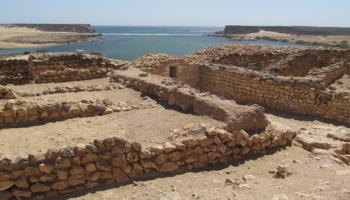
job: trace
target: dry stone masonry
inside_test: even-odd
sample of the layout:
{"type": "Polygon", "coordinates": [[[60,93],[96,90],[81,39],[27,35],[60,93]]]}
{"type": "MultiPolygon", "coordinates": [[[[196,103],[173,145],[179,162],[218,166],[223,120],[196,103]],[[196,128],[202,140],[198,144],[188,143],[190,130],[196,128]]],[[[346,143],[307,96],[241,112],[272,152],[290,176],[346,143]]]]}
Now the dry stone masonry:
{"type": "Polygon", "coordinates": [[[152,77],[137,77],[137,74],[141,72],[135,69],[132,71],[130,70],[125,73],[121,72],[111,77],[111,81],[118,82],[141,92],[146,95],[156,97],[167,104],[188,112],[193,112],[198,115],[206,115],[220,121],[226,122],[229,130],[231,131],[243,129],[249,131],[255,131],[265,129],[268,122],[264,114],[264,109],[260,106],[257,105],[247,106],[238,105],[233,101],[221,99],[215,95],[211,95],[207,93],[201,93],[194,89],[185,85],[179,85],[169,79],[156,79],[152,77]]]}
{"type": "Polygon", "coordinates": [[[95,187],[101,184],[126,183],[152,172],[165,173],[169,173],[181,170],[191,170],[195,168],[202,168],[212,164],[220,163],[224,163],[239,159],[249,154],[255,154],[263,152],[267,149],[289,144],[294,136],[294,133],[279,133],[267,130],[263,133],[251,136],[246,132],[241,130],[231,133],[224,130],[211,127],[204,127],[196,134],[198,138],[190,138],[174,143],[167,142],[161,145],[156,145],[144,148],[138,142],[130,142],[121,138],[107,138],[103,140],[96,140],[92,143],[87,145],[78,145],[73,147],[56,150],[49,150],[45,155],[30,155],[26,158],[19,158],[15,161],[5,159],[0,161],[0,200],[6,200],[16,196],[17,199],[24,198],[50,199],[60,195],[95,187]]]}
{"type": "Polygon", "coordinates": [[[38,83],[61,82],[83,80],[106,77],[112,67],[116,68],[124,62],[113,60],[114,64],[111,63],[111,59],[109,59],[99,56],[77,53],[51,53],[47,54],[35,54],[27,56],[0,59],[0,84],[15,84],[38,83]]]}
{"type": "Polygon", "coordinates": [[[7,127],[15,127],[27,125],[37,124],[41,124],[49,122],[58,121],[72,118],[81,117],[85,117],[110,114],[114,112],[128,111],[133,109],[150,108],[155,104],[151,101],[146,98],[142,101],[138,102],[113,102],[108,99],[97,99],[96,101],[82,100],[79,102],[51,102],[45,103],[27,102],[23,100],[15,100],[6,102],[0,110],[0,128],[7,127]]]}
{"type": "Polygon", "coordinates": [[[257,46],[232,46],[228,45],[208,49],[183,57],[167,57],[163,55],[146,56],[134,61],[131,65],[151,73],[174,78],[179,81],[206,92],[210,92],[244,104],[256,103],[263,106],[277,110],[303,114],[317,116],[341,122],[350,123],[350,90],[339,92],[329,89],[330,85],[343,77],[348,76],[350,67],[350,50],[310,48],[261,47],[257,46]]]}
{"type": "MultiPolygon", "coordinates": [[[[87,92],[106,91],[111,90],[122,89],[125,87],[123,86],[112,83],[110,84],[105,86],[101,85],[81,86],[75,86],[73,87],[69,86],[65,86],[59,87],[49,88],[41,92],[30,92],[16,91],[16,92],[12,90],[13,93],[18,96],[25,97],[39,96],[53,94],[75,93],[80,92],[87,92]]],[[[7,96],[10,96],[11,98],[12,94],[11,94],[7,96]]]]}
{"type": "Polygon", "coordinates": [[[9,88],[4,86],[0,86],[0,99],[13,99],[17,98],[16,92],[9,88]]]}

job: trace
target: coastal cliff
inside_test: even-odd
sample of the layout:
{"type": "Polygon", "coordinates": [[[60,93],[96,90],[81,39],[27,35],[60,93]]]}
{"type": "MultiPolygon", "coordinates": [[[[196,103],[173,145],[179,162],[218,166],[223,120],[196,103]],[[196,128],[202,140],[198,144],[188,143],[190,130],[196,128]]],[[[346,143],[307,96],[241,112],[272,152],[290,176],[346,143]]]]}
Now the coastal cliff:
{"type": "Polygon", "coordinates": [[[40,31],[53,32],[65,32],[84,33],[95,33],[95,31],[90,24],[11,24],[6,26],[11,27],[20,27],[31,28],[36,29],[40,31]]]}
{"type": "Polygon", "coordinates": [[[245,34],[256,33],[262,30],[265,31],[281,33],[287,34],[304,35],[312,35],[333,36],[349,36],[350,34],[350,28],[340,27],[323,27],[301,26],[247,26],[231,25],[227,25],[224,30],[223,33],[227,35],[228,34],[245,34]]]}
{"type": "Polygon", "coordinates": [[[217,33],[217,35],[227,37],[232,39],[245,40],[266,40],[274,42],[286,42],[295,44],[300,45],[329,47],[350,48],[350,28],[344,27],[324,27],[302,26],[247,26],[231,25],[227,25],[223,31],[217,33]]]}

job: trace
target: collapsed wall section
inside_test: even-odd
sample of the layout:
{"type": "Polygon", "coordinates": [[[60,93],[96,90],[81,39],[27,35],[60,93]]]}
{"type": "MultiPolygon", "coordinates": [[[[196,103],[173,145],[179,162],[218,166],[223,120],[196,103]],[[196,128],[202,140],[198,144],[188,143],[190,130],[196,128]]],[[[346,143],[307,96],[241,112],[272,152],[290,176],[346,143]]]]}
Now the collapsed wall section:
{"type": "Polygon", "coordinates": [[[139,91],[146,95],[153,96],[159,98],[167,104],[177,107],[184,111],[191,112],[200,115],[207,115],[217,120],[227,122],[227,129],[231,131],[242,129],[248,131],[253,131],[264,130],[266,127],[268,122],[264,114],[264,110],[261,106],[255,105],[249,106],[237,105],[234,101],[221,99],[215,95],[213,95],[206,93],[201,93],[191,87],[181,86],[175,83],[170,79],[161,79],[157,76],[139,77],[138,76],[142,71],[135,69],[130,69],[126,72],[118,72],[111,77],[111,80],[115,82],[120,83],[139,91]]]}

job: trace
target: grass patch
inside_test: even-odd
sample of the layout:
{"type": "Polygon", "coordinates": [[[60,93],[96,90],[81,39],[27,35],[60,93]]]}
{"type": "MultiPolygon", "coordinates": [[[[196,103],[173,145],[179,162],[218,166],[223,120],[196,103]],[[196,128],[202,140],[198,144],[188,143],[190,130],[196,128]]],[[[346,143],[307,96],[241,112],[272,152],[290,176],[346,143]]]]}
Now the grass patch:
{"type": "Polygon", "coordinates": [[[231,35],[226,37],[228,38],[228,39],[236,41],[247,40],[244,36],[241,36],[231,35]]]}
{"type": "Polygon", "coordinates": [[[325,47],[334,47],[339,48],[346,49],[350,48],[350,46],[347,41],[343,41],[337,44],[330,44],[318,42],[312,42],[300,40],[298,40],[294,43],[298,44],[303,45],[318,46],[325,47]]]}
{"type": "Polygon", "coordinates": [[[266,36],[262,36],[262,37],[259,36],[254,39],[259,40],[264,40],[276,42],[288,42],[288,40],[286,39],[279,39],[266,36]]]}
{"type": "Polygon", "coordinates": [[[22,53],[18,53],[6,54],[0,54],[0,58],[4,58],[13,57],[15,56],[26,55],[23,51],[22,53]]]}
{"type": "Polygon", "coordinates": [[[335,47],[344,48],[350,48],[349,43],[348,45],[348,41],[343,41],[340,43],[335,45],[335,47]]]}
{"type": "Polygon", "coordinates": [[[93,51],[89,53],[92,55],[103,56],[103,54],[101,52],[97,51],[93,51]]]}

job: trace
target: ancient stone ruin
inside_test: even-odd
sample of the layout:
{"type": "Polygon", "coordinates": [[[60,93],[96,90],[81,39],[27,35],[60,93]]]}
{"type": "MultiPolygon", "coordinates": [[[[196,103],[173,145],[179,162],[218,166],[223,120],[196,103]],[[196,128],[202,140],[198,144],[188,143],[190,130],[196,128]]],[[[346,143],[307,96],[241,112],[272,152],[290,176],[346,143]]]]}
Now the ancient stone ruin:
{"type": "Polygon", "coordinates": [[[172,77],[181,82],[188,84],[197,89],[219,95],[229,99],[233,99],[239,103],[244,104],[256,103],[263,106],[281,111],[317,116],[341,122],[350,123],[350,96],[349,85],[345,86],[342,81],[348,79],[350,67],[349,68],[350,51],[335,49],[300,48],[260,47],[253,46],[243,47],[222,46],[215,48],[210,48],[186,57],[172,57],[161,55],[142,57],[135,61],[135,66],[151,73],[163,76],[172,77]]]}
{"type": "Polygon", "coordinates": [[[271,126],[265,114],[265,107],[284,111],[322,117],[344,123],[350,123],[350,96],[347,83],[337,84],[345,77],[349,76],[348,51],[343,50],[297,49],[223,46],[218,48],[208,49],[183,57],[174,57],[163,55],[146,56],[131,62],[120,61],[102,57],[76,53],[31,55],[27,57],[0,60],[1,87],[0,104],[0,132],[2,139],[0,143],[0,200],[17,199],[50,199],[72,195],[92,188],[125,184],[141,178],[148,179],[175,173],[181,173],[223,163],[231,163],[254,156],[262,156],[268,151],[290,145],[297,132],[278,130],[271,126]]]}
{"type": "Polygon", "coordinates": [[[109,60],[99,56],[75,53],[67,53],[59,54],[46,54],[30,55],[28,56],[4,59],[0,60],[0,84],[15,84],[38,83],[63,82],[70,81],[83,80],[106,77],[112,66],[109,60]]]}

